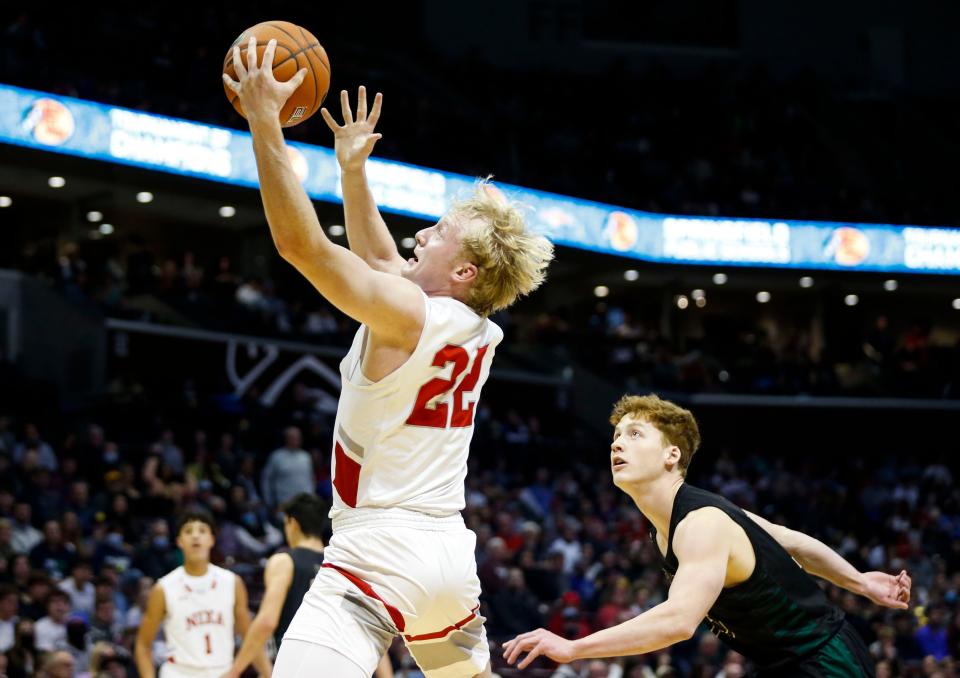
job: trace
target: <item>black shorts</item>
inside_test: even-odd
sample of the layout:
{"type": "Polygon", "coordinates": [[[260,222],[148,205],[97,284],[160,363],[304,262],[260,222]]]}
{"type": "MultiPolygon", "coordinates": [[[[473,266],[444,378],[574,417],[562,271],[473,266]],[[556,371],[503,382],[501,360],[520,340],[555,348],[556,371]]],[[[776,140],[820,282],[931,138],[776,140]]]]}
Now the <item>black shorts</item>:
{"type": "Polygon", "coordinates": [[[874,662],[861,636],[849,623],[844,622],[836,634],[814,654],[800,662],[757,673],[757,677],[772,678],[847,678],[873,678],[875,674],[874,662]]]}

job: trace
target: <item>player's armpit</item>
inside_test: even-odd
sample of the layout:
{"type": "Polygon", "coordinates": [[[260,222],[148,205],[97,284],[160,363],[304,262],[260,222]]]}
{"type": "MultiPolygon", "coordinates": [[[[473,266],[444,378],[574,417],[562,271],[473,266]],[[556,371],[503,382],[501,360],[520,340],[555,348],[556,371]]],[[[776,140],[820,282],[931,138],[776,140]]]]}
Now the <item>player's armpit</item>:
{"type": "Polygon", "coordinates": [[[772,537],[792,556],[796,558],[797,546],[798,548],[797,539],[798,533],[784,526],[771,522],[760,516],[745,510],[743,511],[772,537]]]}
{"type": "Polygon", "coordinates": [[[673,550],[678,560],[679,566],[669,589],[668,602],[680,619],[685,630],[692,636],[700,622],[704,619],[722,591],[725,582],[735,524],[722,511],[708,507],[690,513],[676,528],[673,538],[673,550]]]}
{"type": "Polygon", "coordinates": [[[295,251],[281,251],[281,256],[295,267],[331,303],[347,315],[370,328],[373,333],[387,342],[413,351],[418,341],[425,321],[426,307],[422,291],[416,284],[402,277],[374,270],[357,255],[338,245],[329,245],[314,250],[301,248],[295,251]]]}

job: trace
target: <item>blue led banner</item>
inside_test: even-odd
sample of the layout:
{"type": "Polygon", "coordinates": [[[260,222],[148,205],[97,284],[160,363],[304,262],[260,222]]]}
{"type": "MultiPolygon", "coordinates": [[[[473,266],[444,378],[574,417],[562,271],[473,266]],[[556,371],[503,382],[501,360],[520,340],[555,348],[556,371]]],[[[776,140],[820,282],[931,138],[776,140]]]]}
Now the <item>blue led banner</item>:
{"type": "MultiPolygon", "coordinates": [[[[890,225],[674,216],[638,211],[502,184],[497,189],[531,207],[531,225],[558,244],[662,263],[949,274],[960,275],[960,228],[933,228],[890,225]]],[[[249,133],[8,86],[0,85],[0,142],[257,188],[256,166],[249,133]]],[[[430,220],[438,218],[456,198],[468,196],[474,182],[472,177],[373,158],[367,168],[373,194],[383,210],[430,220]]],[[[335,203],[341,200],[337,163],[331,148],[290,142],[288,150],[293,167],[311,198],[335,203]]],[[[317,133],[328,136],[326,128],[318,124],[317,133]]]]}

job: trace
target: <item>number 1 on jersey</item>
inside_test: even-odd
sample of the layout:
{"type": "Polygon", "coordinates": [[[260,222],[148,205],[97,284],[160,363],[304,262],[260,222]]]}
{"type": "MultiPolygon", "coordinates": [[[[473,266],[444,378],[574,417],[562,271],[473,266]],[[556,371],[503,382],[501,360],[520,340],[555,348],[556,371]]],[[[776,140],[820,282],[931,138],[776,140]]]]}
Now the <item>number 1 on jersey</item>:
{"type": "Polygon", "coordinates": [[[434,367],[444,367],[448,364],[453,363],[450,379],[435,377],[424,384],[419,391],[413,410],[405,422],[409,425],[439,428],[459,428],[472,426],[475,402],[465,403],[465,395],[475,389],[479,380],[482,363],[488,344],[480,347],[475,356],[470,370],[453,392],[452,398],[453,410],[451,415],[447,402],[437,400],[433,408],[428,406],[431,401],[449,392],[470,361],[470,356],[462,346],[448,345],[437,352],[432,363],[434,367]]]}
{"type": "Polygon", "coordinates": [[[212,644],[210,634],[205,634],[204,636],[205,642],[206,654],[209,655],[213,653],[212,644]]]}

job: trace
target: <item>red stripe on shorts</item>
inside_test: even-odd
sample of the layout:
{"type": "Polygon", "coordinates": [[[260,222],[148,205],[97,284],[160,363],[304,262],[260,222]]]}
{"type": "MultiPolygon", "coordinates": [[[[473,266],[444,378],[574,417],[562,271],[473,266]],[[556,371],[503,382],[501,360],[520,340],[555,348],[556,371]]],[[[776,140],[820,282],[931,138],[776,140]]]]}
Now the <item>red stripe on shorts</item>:
{"type": "Polygon", "coordinates": [[[437,632],[413,636],[409,635],[404,635],[405,641],[417,641],[432,640],[442,638],[452,632],[461,628],[472,620],[477,616],[478,605],[471,613],[470,615],[455,624],[437,632]]]}
{"type": "Polygon", "coordinates": [[[356,586],[366,595],[381,602],[383,604],[396,627],[401,633],[405,628],[405,622],[403,617],[399,610],[385,601],[374,591],[370,585],[355,575],[331,563],[323,563],[322,567],[328,567],[333,569],[341,574],[356,586]]]}

